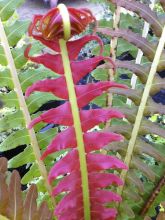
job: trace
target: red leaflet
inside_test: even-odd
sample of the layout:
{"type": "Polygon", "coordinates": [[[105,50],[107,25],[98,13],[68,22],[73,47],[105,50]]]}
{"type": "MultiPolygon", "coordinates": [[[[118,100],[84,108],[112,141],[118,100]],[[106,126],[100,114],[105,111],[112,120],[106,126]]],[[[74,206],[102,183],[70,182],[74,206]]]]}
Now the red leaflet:
{"type": "Polygon", "coordinates": [[[73,172],[69,175],[63,178],[59,183],[54,189],[53,191],[53,195],[55,196],[62,192],[67,192],[72,191],[80,186],[78,185],[81,184],[80,172],[76,171],[73,172]]]}
{"type": "MultiPolygon", "coordinates": [[[[81,207],[82,203],[82,198],[81,191],[77,189],[71,192],[64,197],[58,205],[56,209],[56,213],[58,217],[60,215],[63,213],[67,210],[71,208],[72,209],[77,207],[81,207]]],[[[96,207],[99,204],[104,204],[115,201],[115,202],[119,202],[121,201],[121,197],[117,195],[117,194],[107,190],[96,190],[90,189],[91,193],[90,195],[92,199],[92,205],[94,208],[96,203],[96,207]]]]}
{"type": "MultiPolygon", "coordinates": [[[[67,210],[70,209],[76,209],[76,207],[81,207],[83,206],[82,195],[80,189],[79,189],[72,191],[63,198],[59,203],[56,208],[55,212],[57,216],[59,216],[67,210]]],[[[81,216],[79,216],[80,218],[81,220],[81,216]]],[[[77,220],[79,219],[78,217],[77,220]]]]}
{"type": "Polygon", "coordinates": [[[117,213],[116,209],[110,208],[106,208],[102,206],[99,204],[94,204],[93,206],[92,204],[92,209],[96,211],[92,212],[92,220],[115,220],[116,218],[117,213]]]}
{"type": "Polygon", "coordinates": [[[35,91],[46,92],[50,92],[56,96],[63,99],[68,99],[68,94],[66,86],[65,78],[64,77],[60,77],[56,79],[48,79],[40,81],[39,81],[35,83],[26,90],[25,97],[26,97],[30,96],[31,93],[35,91]]]}
{"type": "Polygon", "coordinates": [[[92,109],[90,110],[84,110],[81,112],[82,128],[83,131],[86,131],[101,123],[104,123],[110,119],[115,118],[122,118],[125,116],[122,113],[116,110],[110,109],[92,109]]]}
{"type": "Polygon", "coordinates": [[[62,65],[59,65],[59,63],[62,63],[61,56],[57,54],[57,55],[48,54],[48,53],[46,54],[34,57],[28,55],[29,52],[31,48],[31,44],[25,51],[25,56],[32,61],[38,63],[38,64],[42,64],[46,67],[57,73],[62,74],[64,74],[64,70],[62,65]]]}
{"type": "Polygon", "coordinates": [[[48,146],[46,150],[43,154],[41,158],[42,159],[43,159],[50,154],[54,152],[69,148],[75,148],[77,145],[74,129],[75,128],[71,127],[69,128],[64,131],[63,131],[56,136],[48,146]]]}
{"type": "MultiPolygon", "coordinates": [[[[118,159],[112,156],[99,154],[90,154],[92,153],[88,154],[87,153],[88,171],[90,172],[97,171],[114,168],[117,169],[127,169],[127,166],[122,162],[118,159]]],[[[79,168],[78,157],[78,153],[76,149],[72,150],[68,153],[68,154],[54,165],[49,174],[49,180],[51,181],[60,175],[64,175],[65,174],[70,173],[74,170],[80,169],[79,168]],[[72,159],[72,161],[68,161],[70,160],[71,157],[72,159]],[[74,162],[78,161],[77,162],[77,163],[74,162]]]]}
{"type": "Polygon", "coordinates": [[[115,169],[127,169],[127,166],[125,164],[115,157],[107,155],[97,154],[93,154],[89,153],[91,154],[87,154],[88,168],[89,172],[103,170],[112,168],[115,169]]]}
{"type": "MultiPolygon", "coordinates": [[[[100,123],[103,123],[107,121],[112,118],[123,118],[124,116],[123,114],[116,110],[110,109],[93,109],[89,110],[81,110],[80,112],[80,116],[82,124],[82,130],[85,131],[86,131],[92,128],[100,123]]],[[[67,102],[62,105],[56,108],[49,110],[33,120],[32,121],[29,126],[29,128],[31,128],[36,124],[42,121],[42,122],[51,123],[68,126],[72,126],[73,124],[73,120],[69,102],[67,102]]]]}
{"type": "MultiPolygon", "coordinates": [[[[74,220],[81,219],[81,216],[83,216],[83,209],[75,210],[74,208],[70,209],[72,208],[68,209],[64,212],[62,213],[61,214],[58,219],[61,220],[66,220],[68,217],[69,215],[70,219],[74,220]]],[[[56,212],[55,213],[56,215],[56,212]]]]}
{"type": "Polygon", "coordinates": [[[72,60],[77,59],[78,55],[79,55],[80,51],[86,43],[89,43],[91,41],[97,41],[99,43],[100,49],[100,55],[102,54],[103,50],[103,43],[100,38],[94,35],[89,35],[85,36],[77,40],[72,41],[68,41],[67,44],[68,51],[69,55],[69,58],[72,60]]]}
{"type": "Polygon", "coordinates": [[[77,149],[76,151],[75,149],[71,151],[63,158],[54,165],[49,174],[49,180],[50,182],[54,179],[60,175],[64,175],[65,174],[70,173],[75,170],[78,170],[79,168],[79,162],[77,149]]]}
{"type": "MultiPolygon", "coordinates": [[[[67,44],[68,51],[70,59],[72,60],[77,59],[78,55],[79,55],[80,51],[85,44],[90,42],[91,41],[97,41],[99,44],[101,49],[100,50],[100,55],[102,54],[103,50],[103,43],[100,38],[94,35],[88,35],[73,41],[68,41],[67,44]]],[[[43,38],[39,36],[34,36],[36,35],[32,36],[37,40],[38,40],[45,45],[51,49],[59,53],[60,52],[60,48],[59,43],[60,42],[51,40],[48,41],[43,38]]]]}
{"type": "Polygon", "coordinates": [[[59,124],[67,126],[69,126],[73,125],[72,115],[71,113],[70,104],[67,102],[62,105],[56,108],[49,110],[46,112],[42,114],[38,117],[36,118],[30,123],[29,128],[31,128],[36,124],[42,121],[48,123],[59,124]]]}
{"type": "Polygon", "coordinates": [[[122,185],[123,183],[119,177],[114,174],[110,173],[99,173],[93,172],[89,174],[89,178],[91,186],[91,187],[98,188],[104,188],[108,186],[113,184],[118,185],[122,185]]]}
{"type": "MultiPolygon", "coordinates": [[[[89,60],[75,61],[71,61],[71,68],[72,70],[74,83],[76,83],[82,78],[95,69],[102,60],[106,60],[112,63],[111,59],[107,57],[99,56],[97,57],[87,59],[89,60]]],[[[25,56],[32,61],[38,63],[38,64],[42,64],[46,67],[59,74],[62,75],[64,74],[64,68],[63,68],[61,55],[59,54],[54,55],[46,53],[46,54],[34,57],[28,55],[31,47],[31,44],[25,51],[25,56]]]]}
{"type": "MultiPolygon", "coordinates": [[[[93,83],[85,85],[79,85],[75,86],[75,90],[77,95],[77,99],[79,108],[81,108],[88,104],[91,101],[98,96],[100,96],[103,92],[112,87],[125,88],[127,88],[127,86],[123,85],[113,82],[108,82],[104,81],[106,82],[100,82],[93,84],[93,83]]],[[[63,99],[69,99],[68,94],[64,77],[61,77],[57,79],[48,79],[41,81],[39,81],[27,89],[25,96],[27,97],[34,91],[46,92],[50,92],[56,96],[63,99]]]]}
{"type": "Polygon", "coordinates": [[[123,140],[123,137],[120,135],[110,132],[87,132],[89,133],[85,133],[84,136],[85,149],[86,153],[90,153],[88,152],[99,150],[106,146],[108,144],[112,142],[119,141],[123,140]]]}
{"type": "MultiPolygon", "coordinates": [[[[38,123],[42,122],[68,126],[67,129],[57,134],[50,143],[40,159],[42,159],[55,152],[66,149],[67,153],[62,159],[58,160],[50,170],[48,178],[50,183],[60,176],[61,178],[53,190],[53,195],[56,196],[62,192],[64,196],[55,209],[55,214],[59,220],[68,220],[114,220],[117,213],[115,209],[105,207],[111,202],[121,202],[121,197],[115,193],[105,188],[113,184],[118,186],[124,184],[117,175],[113,173],[113,169],[127,169],[126,165],[114,156],[100,154],[100,150],[109,143],[124,140],[121,135],[110,132],[90,131],[97,125],[104,123],[113,118],[124,118],[123,114],[115,109],[99,109],[81,110],[85,106],[91,101],[112,87],[119,88],[127,88],[126,86],[113,82],[106,81],[84,85],[77,85],[80,80],[96,68],[101,61],[110,62],[113,68],[115,68],[114,64],[109,57],[98,56],[81,61],[77,60],[80,50],[90,41],[94,40],[98,42],[101,48],[102,54],[103,43],[97,36],[89,35],[76,40],[69,40],[69,35],[66,35],[64,21],[59,7],[51,10],[44,16],[40,15],[36,15],[29,29],[29,34],[54,51],[52,54],[48,53],[37,56],[29,56],[30,46],[25,50],[25,56],[30,60],[39,64],[42,64],[61,76],[56,79],[46,79],[35,83],[28,88],[26,92],[26,98],[34,91],[48,92],[62,99],[66,100],[64,104],[56,108],[46,111],[32,121],[28,127],[31,128],[38,123]],[[69,64],[64,62],[64,56],[69,60],[69,64]],[[112,173],[106,172],[111,169],[112,173]],[[85,206],[89,209],[87,213],[85,206]],[[85,179],[87,184],[83,184],[85,179]]],[[[70,38],[74,35],[82,32],[90,22],[94,22],[96,20],[88,9],[78,9],[68,8],[71,27],[70,38]]]]}
{"type": "MultiPolygon", "coordinates": [[[[89,173],[89,179],[90,187],[97,188],[104,188],[110,185],[114,184],[118,185],[122,185],[123,183],[120,178],[113,174],[109,173],[99,173],[91,172],[93,173],[89,173]]],[[[80,173],[78,171],[74,171],[69,175],[63,178],[55,188],[54,187],[53,194],[55,196],[62,192],[68,192],[78,188],[81,183],[80,173]]]]}
{"type": "Polygon", "coordinates": [[[101,190],[97,189],[95,190],[91,190],[91,195],[90,195],[92,198],[95,204],[96,202],[96,204],[99,203],[103,204],[115,201],[116,203],[116,201],[119,202],[121,201],[121,197],[115,193],[108,190],[101,190]]]}
{"type": "Polygon", "coordinates": [[[122,85],[114,82],[98,82],[98,83],[79,86],[76,86],[75,89],[77,97],[77,100],[79,108],[81,108],[88,104],[91,101],[95,98],[99,96],[105,91],[112,87],[122,88],[126,88],[127,87],[122,85]]]}
{"type": "MultiPolygon", "coordinates": [[[[115,220],[117,213],[116,209],[110,208],[106,208],[100,205],[96,204],[92,204],[91,209],[95,211],[92,211],[91,214],[91,219],[94,220],[115,220]]],[[[81,209],[69,208],[70,209],[68,209],[62,213],[61,214],[58,219],[61,220],[65,220],[69,217],[68,216],[73,220],[77,220],[80,219],[83,214],[83,210],[81,209]]]]}
{"type": "MultiPolygon", "coordinates": [[[[93,207],[96,204],[105,204],[109,202],[115,201],[117,202],[121,201],[121,197],[115,193],[105,190],[100,190],[96,188],[104,187],[113,183],[122,184],[121,180],[113,174],[106,174],[102,173],[98,174],[92,171],[109,169],[115,166],[115,168],[126,168],[126,166],[119,160],[111,156],[96,154],[87,154],[87,159],[90,169],[88,166],[89,176],[89,180],[91,184],[90,189],[91,203],[93,207]],[[97,181],[99,177],[101,181],[97,181]],[[102,180],[106,180],[105,182],[102,180]]],[[[70,191],[70,193],[64,197],[58,205],[56,209],[56,215],[59,216],[65,213],[65,211],[69,209],[81,207],[82,202],[82,198],[81,191],[79,187],[81,180],[80,175],[78,171],[79,167],[74,167],[74,163],[73,161],[67,166],[70,155],[73,160],[78,162],[78,154],[76,150],[72,150],[68,155],[56,163],[50,172],[49,177],[51,181],[59,175],[64,174],[62,171],[65,171],[65,173],[72,173],[64,178],[54,190],[53,193],[55,195],[64,191],[70,191]],[[63,170],[60,169],[63,167],[63,170]]],[[[80,213],[77,213],[77,220],[80,213]]]]}
{"type": "MultiPolygon", "coordinates": [[[[101,149],[109,143],[116,141],[120,141],[124,138],[120,135],[110,132],[87,132],[89,133],[84,133],[85,150],[87,153],[92,151],[101,149]]],[[[69,148],[74,148],[77,146],[75,134],[73,126],[60,133],[56,136],[48,146],[45,152],[43,153],[42,158],[43,159],[48,155],[57,151],[58,151],[69,148]]]]}

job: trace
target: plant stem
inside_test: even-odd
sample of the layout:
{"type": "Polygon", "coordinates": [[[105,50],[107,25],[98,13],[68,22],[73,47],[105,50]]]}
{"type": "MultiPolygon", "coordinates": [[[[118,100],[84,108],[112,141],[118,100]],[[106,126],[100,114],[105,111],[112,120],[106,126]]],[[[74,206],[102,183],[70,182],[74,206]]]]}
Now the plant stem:
{"type": "Polygon", "coordinates": [[[157,196],[158,196],[162,189],[165,185],[165,173],[164,175],[157,185],[152,193],[143,207],[140,214],[143,216],[145,215],[154,202],[157,196]]]}
{"type": "Polygon", "coordinates": [[[90,200],[89,189],[88,174],[86,156],[85,147],[83,138],[83,134],[82,130],[80,117],[76,94],[75,90],[75,86],[73,80],[72,73],[67,46],[67,42],[66,40],[70,38],[69,33],[71,33],[71,27],[70,23],[69,14],[67,10],[65,5],[61,4],[58,7],[60,11],[63,21],[64,32],[64,36],[65,40],[64,39],[60,39],[59,41],[62,59],[63,64],[64,68],[64,72],[66,80],[67,88],[68,90],[69,100],[71,107],[72,114],[74,127],[76,136],[77,145],[79,157],[82,187],[83,200],[84,210],[84,218],[85,220],[89,220],[91,219],[90,210],[90,200]],[[67,28],[68,30],[64,29],[67,28]]]}
{"type": "Polygon", "coordinates": [[[86,220],[90,220],[90,207],[89,192],[88,173],[87,166],[85,149],[84,145],[83,134],[81,126],[81,122],[79,113],[79,109],[78,107],[76,94],[75,90],[74,85],[71,68],[70,65],[69,58],[67,50],[66,41],[62,39],[59,42],[60,44],[62,59],[64,67],[65,74],[68,91],[70,104],[71,104],[71,108],[73,119],[76,137],[78,150],[80,163],[80,168],[82,183],[83,200],[84,206],[84,219],[86,220]]]}
{"type": "MultiPolygon", "coordinates": [[[[119,7],[118,5],[114,14],[113,21],[113,28],[114,30],[118,30],[120,21],[121,9],[120,5],[119,7]]],[[[114,61],[116,58],[116,50],[118,41],[118,37],[114,37],[113,39],[112,37],[111,44],[110,55],[114,61]]]]}
{"type": "MultiPolygon", "coordinates": [[[[152,63],[151,67],[146,84],[145,88],[144,89],[140,105],[139,106],[137,116],[134,125],[130,140],[128,146],[128,148],[125,159],[125,164],[129,167],[133,153],[135,144],[136,142],[140,126],[143,118],[144,112],[147,102],[153,82],[155,74],[156,74],[157,68],[158,67],[161,55],[164,48],[165,40],[165,26],[164,26],[161,38],[160,38],[159,42],[155,55],[154,59],[152,63]]],[[[127,175],[127,173],[129,171],[123,170],[122,170],[121,175],[121,179],[122,179],[124,183],[127,175]]],[[[122,195],[124,187],[124,185],[118,189],[118,193],[121,195],[122,195]]]]}
{"type": "MultiPolygon", "coordinates": [[[[111,39],[110,50],[110,55],[112,58],[114,62],[116,59],[116,51],[118,40],[118,39],[119,38],[115,37],[111,39]]],[[[120,19],[121,7],[119,6],[118,5],[114,14],[113,21],[113,27],[116,31],[117,30],[120,22],[120,19]]],[[[111,107],[112,105],[113,96],[112,93],[108,92],[107,97],[107,107],[111,107]]],[[[109,81],[113,81],[114,80],[115,70],[113,69],[109,69],[108,74],[108,79],[109,81]]],[[[108,128],[110,122],[107,122],[105,128],[108,128]]]]}
{"type": "MultiPolygon", "coordinates": [[[[4,49],[5,54],[8,62],[8,67],[10,70],[12,79],[14,84],[15,92],[16,92],[20,107],[23,113],[26,125],[28,126],[30,124],[31,120],[31,118],[25,101],[18,77],[17,71],[15,65],[10,49],[10,48],[5,32],[1,19],[0,20],[0,37],[1,43],[4,49]]],[[[32,130],[28,130],[30,140],[34,155],[35,155],[36,163],[38,164],[39,170],[43,179],[45,183],[45,186],[50,196],[53,206],[55,205],[55,202],[52,196],[52,189],[49,183],[48,182],[47,171],[45,166],[42,160],[40,160],[41,155],[39,145],[38,147],[38,142],[36,137],[34,129],[30,129],[32,130]]]]}

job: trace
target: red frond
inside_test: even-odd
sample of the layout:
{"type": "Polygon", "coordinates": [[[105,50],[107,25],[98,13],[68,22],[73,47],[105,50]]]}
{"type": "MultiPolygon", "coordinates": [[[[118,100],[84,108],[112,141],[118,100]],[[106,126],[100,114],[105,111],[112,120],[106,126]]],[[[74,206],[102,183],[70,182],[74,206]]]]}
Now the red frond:
{"type": "MultiPolygon", "coordinates": [[[[100,38],[94,35],[88,35],[76,40],[72,40],[67,42],[67,46],[70,60],[71,59],[72,60],[78,59],[77,58],[83,46],[90,42],[90,41],[94,41],[98,42],[98,43],[100,47],[100,55],[102,54],[103,50],[103,43],[100,38]]],[[[57,41],[49,40],[49,41],[44,39],[40,36],[36,35],[33,35],[34,39],[39,40],[40,42],[48,47],[53,50],[59,53],[60,53],[60,49],[59,42],[57,41]]]]}
{"type": "MultiPolygon", "coordinates": [[[[35,56],[29,56],[31,45],[25,51],[25,56],[32,61],[41,64],[60,75],[58,79],[46,79],[35,83],[28,88],[25,95],[27,97],[35,91],[52,93],[53,95],[65,100],[65,103],[56,108],[51,109],[43,113],[32,121],[28,127],[31,128],[40,122],[49,123],[67,126],[66,130],[62,131],[55,136],[43,153],[41,159],[45,159],[49,154],[66,149],[66,155],[56,162],[50,170],[48,178],[50,183],[58,177],[59,183],[53,188],[53,197],[59,194],[64,195],[62,199],[58,204],[55,210],[55,214],[59,220],[68,220],[75,220],[84,219],[84,205],[82,177],[82,165],[80,161],[82,155],[78,146],[79,141],[75,124],[76,119],[72,114],[73,108],[69,90],[70,86],[68,82],[65,78],[67,73],[65,73],[63,63],[59,41],[60,38],[64,38],[63,21],[59,8],[54,8],[45,15],[36,15],[29,29],[29,34],[54,51],[52,54],[48,53],[35,56]]],[[[83,110],[82,108],[94,99],[113,87],[127,89],[126,86],[113,82],[108,81],[93,83],[85,85],[78,85],[80,80],[96,68],[103,61],[111,63],[112,68],[116,68],[111,58],[102,56],[103,43],[97,36],[89,35],[76,40],[67,40],[66,45],[67,50],[65,55],[68,55],[71,69],[74,86],[73,87],[76,97],[75,105],[80,118],[79,122],[81,125],[81,139],[83,143],[84,151],[83,159],[86,160],[86,165],[88,184],[90,207],[90,220],[114,220],[117,214],[116,210],[105,206],[112,202],[121,202],[121,197],[108,189],[110,185],[116,185],[118,186],[123,184],[122,180],[115,174],[114,170],[123,169],[128,169],[124,163],[114,156],[100,154],[100,150],[110,143],[118,141],[124,141],[121,135],[111,132],[103,132],[90,130],[97,125],[104,123],[113,118],[122,118],[125,116],[119,111],[112,108],[83,110]],[[79,61],[78,56],[82,48],[88,42],[93,40],[97,41],[101,48],[99,56],[79,61]],[[111,168],[111,173],[107,172],[111,168]]],[[[96,20],[88,9],[80,9],[68,8],[71,25],[71,36],[81,33],[86,27],[90,23],[96,20]]]]}
{"type": "MultiPolygon", "coordinates": [[[[99,56],[98,57],[90,58],[86,60],[78,61],[71,61],[71,68],[72,70],[74,83],[76,83],[85,76],[92,71],[98,66],[101,61],[106,60],[109,62],[113,63],[111,59],[112,58],[107,57],[99,56]]],[[[31,47],[28,47],[25,52],[25,56],[30,60],[39,64],[43,64],[46,67],[58,74],[63,75],[64,73],[64,69],[62,63],[62,59],[60,54],[56,54],[56,55],[46,53],[46,54],[41,55],[32,57],[33,56],[29,56],[30,48],[31,47]]],[[[113,66],[115,69],[114,63],[113,66]]]]}

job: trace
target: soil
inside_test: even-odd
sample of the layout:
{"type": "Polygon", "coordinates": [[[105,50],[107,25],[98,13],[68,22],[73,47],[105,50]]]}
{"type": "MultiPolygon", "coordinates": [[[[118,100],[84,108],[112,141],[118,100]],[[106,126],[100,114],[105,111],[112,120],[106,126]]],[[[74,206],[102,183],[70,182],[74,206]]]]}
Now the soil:
{"type": "MultiPolygon", "coordinates": [[[[44,0],[26,0],[24,4],[18,9],[18,12],[22,20],[23,19],[32,19],[33,15],[36,14],[43,14],[47,12],[50,8],[50,5],[45,3],[44,4],[44,0]]],[[[85,8],[83,7],[90,9],[97,18],[99,18],[103,13],[103,8],[101,4],[98,4],[90,3],[85,0],[59,0],[58,3],[58,4],[63,3],[67,6],[79,8],[85,8]]]]}

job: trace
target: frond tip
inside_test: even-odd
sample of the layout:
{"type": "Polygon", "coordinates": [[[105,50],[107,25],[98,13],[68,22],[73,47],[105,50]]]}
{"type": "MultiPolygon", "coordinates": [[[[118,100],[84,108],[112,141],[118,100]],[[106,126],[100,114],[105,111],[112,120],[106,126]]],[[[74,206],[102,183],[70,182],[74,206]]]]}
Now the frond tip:
{"type": "MultiPolygon", "coordinates": [[[[64,29],[62,15],[61,15],[59,7],[58,7],[51,9],[45,16],[39,15],[34,16],[33,22],[31,24],[29,28],[29,35],[33,36],[37,36],[46,40],[53,40],[51,41],[57,40],[61,38],[64,38],[64,29]]],[[[69,38],[70,38],[74,35],[78,34],[84,31],[88,24],[96,21],[95,18],[90,11],[91,10],[85,9],[81,9],[67,8],[69,14],[71,27],[71,34],[69,38]]]]}

